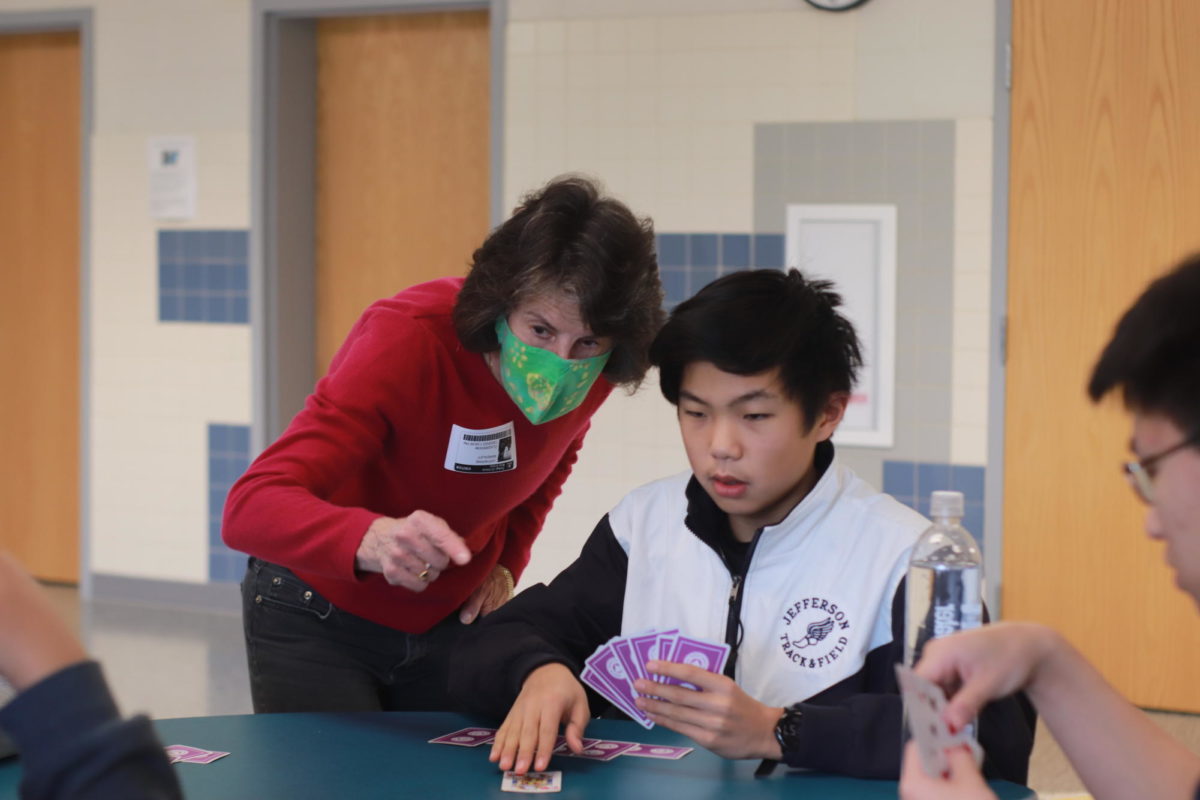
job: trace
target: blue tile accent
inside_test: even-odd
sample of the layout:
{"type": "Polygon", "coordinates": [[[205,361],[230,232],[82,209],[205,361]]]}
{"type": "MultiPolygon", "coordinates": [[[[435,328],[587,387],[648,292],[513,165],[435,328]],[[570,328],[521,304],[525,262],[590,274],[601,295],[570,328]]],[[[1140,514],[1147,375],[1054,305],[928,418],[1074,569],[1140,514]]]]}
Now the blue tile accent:
{"type": "Polygon", "coordinates": [[[208,427],[208,445],[210,452],[219,452],[223,453],[230,448],[229,441],[229,430],[230,426],[210,424],[208,427]]]}
{"type": "Polygon", "coordinates": [[[950,489],[962,492],[966,503],[970,504],[974,503],[981,504],[985,503],[985,468],[981,466],[963,466],[955,465],[951,468],[950,489]]]}
{"type": "Polygon", "coordinates": [[[243,262],[230,264],[229,289],[234,292],[241,292],[248,293],[248,268],[247,264],[243,262]]]}
{"type": "Polygon", "coordinates": [[[182,288],[182,270],[179,264],[172,262],[162,261],[159,267],[159,276],[160,290],[164,291],[174,291],[182,288]]]}
{"type": "Polygon", "coordinates": [[[249,322],[248,302],[248,298],[244,297],[234,297],[231,301],[231,315],[230,322],[244,324],[249,322]]]}
{"type": "Polygon", "coordinates": [[[660,278],[662,282],[667,307],[672,308],[687,298],[687,272],[683,269],[668,268],[660,270],[660,278]]]}
{"type": "Polygon", "coordinates": [[[177,321],[182,319],[182,302],[177,292],[164,292],[160,295],[159,308],[160,321],[177,321]]]}
{"type": "Polygon", "coordinates": [[[684,267],[688,265],[688,257],[687,252],[688,236],[684,234],[659,234],[657,245],[658,260],[660,267],[684,267]]]}
{"type": "Polygon", "coordinates": [[[756,267],[767,268],[782,268],[784,264],[784,234],[755,234],[754,241],[753,263],[756,267]]]}
{"type": "Polygon", "coordinates": [[[716,266],[708,267],[694,267],[690,270],[690,296],[696,293],[706,285],[714,280],[718,277],[718,269],[716,266]]]}
{"type": "Polygon", "coordinates": [[[198,262],[189,262],[183,268],[183,290],[197,294],[206,289],[206,266],[198,262]]]}
{"type": "Polygon", "coordinates": [[[205,278],[206,288],[209,292],[224,299],[224,293],[230,288],[229,283],[230,268],[223,264],[212,264],[207,265],[205,278]]]}
{"type": "Polygon", "coordinates": [[[250,446],[250,430],[249,426],[231,426],[229,449],[236,453],[244,459],[248,459],[250,446]]]}
{"type": "Polygon", "coordinates": [[[665,306],[671,308],[694,294],[717,277],[751,267],[779,269],[784,266],[784,234],[714,233],[658,233],[656,240],[658,261],[666,299],[665,306]]]}
{"type": "Polygon", "coordinates": [[[957,465],[937,463],[918,463],[903,461],[885,461],[883,465],[883,491],[927,517],[930,511],[930,496],[932,491],[946,489],[964,492],[964,515],[962,524],[971,533],[982,548],[986,504],[984,500],[985,468],[980,466],[957,465]]]}
{"type": "Polygon", "coordinates": [[[690,267],[709,267],[714,268],[718,266],[718,244],[719,240],[717,234],[692,234],[690,241],[691,248],[690,255],[690,267]]]}
{"type": "Polygon", "coordinates": [[[159,296],[159,320],[165,322],[175,321],[246,324],[249,320],[248,232],[244,230],[161,230],[157,232],[159,296]]]}
{"type": "Polygon", "coordinates": [[[981,504],[967,504],[964,509],[964,516],[962,522],[963,527],[973,535],[982,552],[983,546],[984,508],[981,504]]]}
{"type": "Polygon", "coordinates": [[[240,581],[245,569],[245,556],[233,551],[222,553],[214,552],[209,555],[209,567],[210,581],[217,582],[235,582],[240,581]]]}
{"type": "Polygon", "coordinates": [[[249,445],[250,439],[248,426],[211,423],[207,430],[208,454],[209,582],[239,581],[245,565],[244,556],[226,547],[221,539],[220,531],[224,505],[228,492],[232,485],[245,471],[250,461],[249,445]]]}
{"type": "Polygon", "coordinates": [[[918,498],[928,504],[930,493],[937,490],[947,490],[951,489],[950,478],[950,464],[922,463],[917,465],[917,485],[916,490],[918,498]]]}
{"type": "Polygon", "coordinates": [[[914,506],[916,495],[916,466],[914,462],[900,461],[885,461],[883,465],[883,491],[910,507],[914,506]]]}
{"type": "Polygon", "coordinates": [[[750,263],[750,236],[746,234],[723,234],[721,238],[721,249],[720,262],[725,271],[747,268],[750,263]]]}
{"type": "Polygon", "coordinates": [[[183,297],[183,321],[200,322],[204,320],[205,306],[205,298],[201,296],[192,294],[185,294],[183,297]]]}

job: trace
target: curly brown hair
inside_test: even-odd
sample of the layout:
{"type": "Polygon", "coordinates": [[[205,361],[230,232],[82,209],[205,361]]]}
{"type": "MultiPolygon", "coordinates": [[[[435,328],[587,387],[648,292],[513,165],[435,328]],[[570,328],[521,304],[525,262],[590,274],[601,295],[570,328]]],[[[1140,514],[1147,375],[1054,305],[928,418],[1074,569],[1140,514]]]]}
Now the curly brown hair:
{"type": "Polygon", "coordinates": [[[493,231],[473,255],[473,263],[454,306],[453,319],[458,336],[468,350],[485,353],[500,348],[493,324],[528,298],[550,291],[563,291],[578,301],[581,317],[595,335],[612,337],[614,345],[603,373],[612,383],[636,389],[649,367],[648,346],[663,322],[663,293],[658,273],[651,220],[637,218],[622,202],[603,196],[595,181],[575,175],[557,177],[541,189],[524,197],[512,216],[493,231]]]}

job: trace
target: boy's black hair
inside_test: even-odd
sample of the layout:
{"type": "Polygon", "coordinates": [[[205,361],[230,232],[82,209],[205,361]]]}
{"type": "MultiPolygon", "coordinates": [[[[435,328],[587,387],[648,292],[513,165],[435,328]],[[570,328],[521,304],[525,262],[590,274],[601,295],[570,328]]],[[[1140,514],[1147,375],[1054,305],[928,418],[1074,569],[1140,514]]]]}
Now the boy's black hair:
{"type": "Polygon", "coordinates": [[[1093,370],[1087,393],[1096,402],[1114,388],[1120,388],[1127,408],[1139,412],[1161,415],[1169,419],[1188,436],[1200,433],[1200,255],[1192,255],[1167,274],[1154,281],[1124,314],[1093,370]]]}
{"type": "Polygon", "coordinates": [[[659,368],[662,394],[677,406],[683,371],[689,363],[707,361],[726,372],[739,375],[757,374],[778,367],[786,395],[800,403],[810,429],[833,393],[850,391],[862,362],[860,344],[852,323],[837,311],[842,301],[830,281],[809,279],[796,269],[739,271],[719,278],[676,307],[650,347],[650,362],[659,368]]]}

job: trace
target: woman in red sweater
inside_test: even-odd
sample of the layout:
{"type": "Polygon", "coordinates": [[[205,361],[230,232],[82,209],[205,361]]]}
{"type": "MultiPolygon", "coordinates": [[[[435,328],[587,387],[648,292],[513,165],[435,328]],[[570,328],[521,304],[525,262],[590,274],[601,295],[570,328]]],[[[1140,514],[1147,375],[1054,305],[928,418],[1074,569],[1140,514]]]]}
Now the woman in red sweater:
{"type": "Polygon", "coordinates": [[[434,280],[375,303],[358,320],[303,408],[279,439],[262,453],[228,494],[223,525],[225,543],[252,555],[243,584],[244,620],[254,711],[446,709],[445,665],[453,642],[469,623],[505,603],[529,558],[530,548],[575,460],[592,415],[616,384],[635,388],[648,368],[646,348],[663,320],[652,227],[584,179],[567,176],[531,195],[477,249],[468,277],[434,280]]]}

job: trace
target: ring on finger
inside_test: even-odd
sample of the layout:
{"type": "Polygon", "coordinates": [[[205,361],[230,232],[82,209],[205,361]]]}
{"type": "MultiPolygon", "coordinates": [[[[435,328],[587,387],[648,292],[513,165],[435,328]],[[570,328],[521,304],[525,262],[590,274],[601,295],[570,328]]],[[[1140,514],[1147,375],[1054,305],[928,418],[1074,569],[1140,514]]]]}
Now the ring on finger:
{"type": "Polygon", "coordinates": [[[424,582],[428,582],[430,579],[430,572],[432,567],[431,563],[426,562],[425,567],[417,576],[418,580],[424,582]]]}

